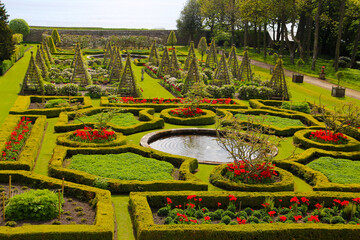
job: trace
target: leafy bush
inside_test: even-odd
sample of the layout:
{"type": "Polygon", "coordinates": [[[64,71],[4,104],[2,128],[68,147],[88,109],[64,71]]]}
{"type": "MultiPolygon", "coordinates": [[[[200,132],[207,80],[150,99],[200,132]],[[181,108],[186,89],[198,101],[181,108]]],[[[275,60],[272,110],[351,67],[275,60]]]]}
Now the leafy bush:
{"type": "Polygon", "coordinates": [[[45,95],[48,96],[53,96],[57,95],[57,88],[55,84],[49,83],[45,83],[44,86],[45,95]]]}
{"type": "Polygon", "coordinates": [[[0,68],[0,75],[2,75],[6,73],[12,66],[13,64],[11,60],[5,60],[1,63],[0,68]]]}
{"type": "Polygon", "coordinates": [[[351,60],[349,57],[344,56],[340,56],[338,62],[339,65],[337,65],[341,68],[345,68],[349,67],[351,60]]]}
{"type": "Polygon", "coordinates": [[[45,108],[50,108],[61,107],[70,106],[68,102],[66,100],[62,99],[51,99],[50,101],[49,99],[45,105],[45,108]]]}
{"type": "Polygon", "coordinates": [[[336,216],[331,219],[331,224],[345,224],[346,223],[344,219],[340,216],[336,216]]]}
{"type": "Polygon", "coordinates": [[[87,95],[88,95],[92,98],[100,98],[101,96],[101,87],[97,85],[88,85],[86,88],[87,92],[88,91],[87,95]]]}
{"type": "Polygon", "coordinates": [[[14,19],[10,21],[9,26],[11,30],[15,33],[17,33],[22,34],[25,38],[30,32],[30,28],[27,22],[23,19],[14,19]]]}
{"type": "Polygon", "coordinates": [[[251,86],[244,86],[240,87],[238,92],[239,94],[239,99],[247,100],[250,99],[262,99],[266,100],[271,98],[272,97],[274,93],[273,89],[266,87],[258,87],[250,85],[251,86]]]}
{"type": "Polygon", "coordinates": [[[210,94],[212,98],[219,98],[221,93],[220,90],[220,88],[214,85],[207,85],[206,87],[206,91],[210,94]]]}
{"type": "Polygon", "coordinates": [[[235,93],[235,86],[233,85],[223,85],[220,89],[220,94],[221,96],[219,97],[224,98],[233,98],[233,97],[235,93]]]}
{"type": "Polygon", "coordinates": [[[310,114],[310,108],[308,103],[306,102],[298,102],[300,103],[294,102],[283,102],[281,106],[282,109],[285,109],[297,111],[305,113],[310,114]]]}
{"type": "Polygon", "coordinates": [[[226,215],[227,216],[225,216],[221,218],[221,222],[226,224],[226,225],[230,223],[231,222],[231,218],[230,217],[226,215]]]}
{"type": "Polygon", "coordinates": [[[12,41],[16,44],[20,44],[23,40],[23,35],[19,33],[15,34],[13,34],[12,37],[12,41]]]}
{"type": "Polygon", "coordinates": [[[107,179],[102,177],[99,177],[95,178],[95,179],[93,183],[93,186],[99,188],[107,190],[109,189],[109,185],[107,179]]]}
{"type": "Polygon", "coordinates": [[[55,218],[58,214],[59,211],[58,206],[58,198],[57,194],[46,189],[41,190],[31,190],[27,192],[20,194],[16,195],[10,199],[8,204],[5,209],[6,218],[10,220],[18,221],[19,220],[32,220],[36,221],[49,220],[55,218]]]}
{"type": "Polygon", "coordinates": [[[254,216],[250,216],[248,219],[248,222],[251,223],[259,223],[259,219],[258,218],[254,216]]]}
{"type": "Polygon", "coordinates": [[[225,210],[227,211],[223,212],[221,216],[222,216],[222,218],[225,216],[229,216],[230,218],[234,218],[235,217],[235,213],[231,212],[233,211],[225,210]]]}
{"type": "Polygon", "coordinates": [[[63,86],[59,91],[59,95],[66,96],[77,96],[79,91],[79,89],[78,85],[74,84],[67,84],[63,86]]]}
{"type": "Polygon", "coordinates": [[[170,212],[170,208],[168,207],[163,207],[159,209],[157,213],[158,216],[168,216],[168,215],[170,212]]]}

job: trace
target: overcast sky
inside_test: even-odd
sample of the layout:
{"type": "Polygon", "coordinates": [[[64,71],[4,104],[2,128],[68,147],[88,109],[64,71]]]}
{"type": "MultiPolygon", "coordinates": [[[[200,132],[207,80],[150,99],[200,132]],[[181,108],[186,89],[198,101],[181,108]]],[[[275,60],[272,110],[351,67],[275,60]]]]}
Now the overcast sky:
{"type": "Polygon", "coordinates": [[[27,21],[30,26],[51,26],[74,27],[95,27],[118,28],[148,28],[152,29],[157,28],[172,29],[176,29],[176,21],[179,17],[186,0],[2,0],[8,13],[10,16],[10,20],[16,18],[21,18],[27,21]]]}

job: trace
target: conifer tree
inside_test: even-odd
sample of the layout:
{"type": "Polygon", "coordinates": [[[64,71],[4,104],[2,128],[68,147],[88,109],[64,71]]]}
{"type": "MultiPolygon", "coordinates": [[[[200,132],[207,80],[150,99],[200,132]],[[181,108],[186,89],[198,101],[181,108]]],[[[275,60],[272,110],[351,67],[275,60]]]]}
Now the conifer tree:
{"type": "Polygon", "coordinates": [[[184,69],[185,71],[189,70],[190,65],[194,57],[196,57],[195,52],[194,46],[194,42],[192,40],[190,43],[190,46],[188,54],[186,60],[184,64],[184,69]]]}
{"type": "Polygon", "coordinates": [[[156,46],[156,41],[154,41],[152,45],[150,50],[149,59],[148,61],[156,66],[160,65],[159,64],[159,57],[156,46]]]}
{"type": "Polygon", "coordinates": [[[199,42],[198,45],[198,50],[201,55],[201,59],[203,62],[203,57],[206,52],[207,48],[207,44],[206,37],[202,37],[199,42]]]}
{"type": "Polygon", "coordinates": [[[199,73],[198,68],[198,62],[196,57],[193,57],[189,68],[188,74],[185,80],[181,94],[185,95],[193,85],[195,83],[202,83],[202,80],[199,73]]]}
{"type": "Polygon", "coordinates": [[[240,64],[239,70],[237,75],[237,79],[240,80],[249,81],[247,82],[252,82],[253,78],[251,67],[251,61],[249,57],[248,58],[248,53],[246,49],[244,52],[244,53],[241,65],[240,64]]]}
{"type": "Polygon", "coordinates": [[[55,45],[59,45],[61,43],[61,39],[59,34],[57,30],[58,29],[53,29],[51,36],[52,37],[55,44],[55,45]]]}
{"type": "Polygon", "coordinates": [[[169,35],[167,40],[167,44],[172,46],[172,48],[174,48],[174,44],[175,44],[177,43],[177,39],[174,31],[171,31],[169,35]]]}
{"type": "Polygon", "coordinates": [[[46,65],[45,60],[44,60],[40,50],[39,46],[37,46],[37,50],[35,59],[36,65],[40,68],[42,77],[45,78],[49,77],[48,76],[48,67],[46,65]]]}
{"type": "Polygon", "coordinates": [[[160,65],[158,69],[158,75],[160,76],[164,76],[169,74],[170,60],[168,51],[167,47],[165,47],[161,61],[160,65]]]}
{"type": "Polygon", "coordinates": [[[274,93],[273,97],[280,99],[284,101],[288,101],[289,99],[289,94],[287,85],[284,72],[282,58],[280,55],[275,66],[273,74],[271,79],[269,83],[269,87],[273,89],[274,93]]]}
{"type": "Polygon", "coordinates": [[[218,63],[217,55],[216,50],[216,45],[214,39],[211,43],[209,54],[207,56],[206,62],[206,66],[214,69],[215,68],[217,67],[218,63]]]}
{"type": "Polygon", "coordinates": [[[229,69],[232,74],[234,78],[237,78],[238,71],[239,69],[238,58],[236,53],[236,49],[235,45],[232,45],[232,46],[229,57],[228,62],[229,69]]]}
{"type": "Polygon", "coordinates": [[[15,45],[13,41],[12,40],[12,32],[8,25],[8,16],[9,16],[6,11],[5,6],[1,1],[0,3],[0,62],[4,61],[2,60],[10,59],[15,49],[15,45]]]}
{"type": "Polygon", "coordinates": [[[231,84],[229,73],[226,61],[225,54],[224,52],[223,54],[220,61],[218,66],[215,72],[215,79],[218,80],[217,84],[220,88],[223,85],[227,85],[231,84]]]}
{"type": "Polygon", "coordinates": [[[138,93],[137,88],[135,75],[132,69],[131,63],[130,54],[128,53],[126,60],[125,66],[121,77],[118,89],[118,92],[120,96],[124,96],[138,97],[138,93]]]}
{"type": "Polygon", "coordinates": [[[31,94],[37,93],[42,95],[44,92],[44,86],[43,79],[41,75],[40,71],[35,62],[34,55],[33,57],[33,53],[31,50],[31,56],[27,71],[24,78],[21,88],[21,94],[25,94],[27,92],[31,94]]]}

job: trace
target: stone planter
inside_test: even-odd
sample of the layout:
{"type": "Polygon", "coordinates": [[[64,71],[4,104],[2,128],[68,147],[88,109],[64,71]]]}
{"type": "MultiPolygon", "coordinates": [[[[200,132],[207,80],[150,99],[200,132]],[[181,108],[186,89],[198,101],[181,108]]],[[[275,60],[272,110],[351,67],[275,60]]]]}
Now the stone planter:
{"type": "Polygon", "coordinates": [[[336,86],[334,87],[333,85],[331,95],[334,97],[345,97],[345,92],[346,88],[338,86],[336,86]]]}
{"type": "Polygon", "coordinates": [[[298,74],[293,74],[292,77],[292,82],[297,83],[303,83],[304,75],[298,74]]]}

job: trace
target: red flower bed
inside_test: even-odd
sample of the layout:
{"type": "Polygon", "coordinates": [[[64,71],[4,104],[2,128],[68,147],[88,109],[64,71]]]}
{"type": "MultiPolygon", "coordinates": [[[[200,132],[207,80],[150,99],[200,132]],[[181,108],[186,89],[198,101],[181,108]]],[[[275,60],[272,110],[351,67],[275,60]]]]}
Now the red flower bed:
{"type": "Polygon", "coordinates": [[[189,108],[182,108],[174,109],[169,112],[169,114],[176,117],[187,118],[195,117],[200,116],[203,114],[203,110],[199,109],[201,108],[196,108],[196,110],[191,110],[190,106],[189,108]]]}
{"type": "MultiPolygon", "coordinates": [[[[116,103],[137,104],[181,104],[185,103],[185,99],[183,98],[164,99],[164,98],[143,99],[139,99],[131,97],[122,97],[120,98],[112,97],[108,99],[110,103],[116,103]]],[[[205,98],[200,101],[200,103],[211,104],[235,104],[237,103],[233,102],[231,98],[223,99],[224,98],[214,99],[209,99],[205,98]]]]}
{"type": "Polygon", "coordinates": [[[274,170],[275,165],[270,163],[266,163],[266,162],[257,165],[256,169],[257,171],[252,174],[249,175],[249,163],[247,163],[243,161],[239,161],[238,165],[233,163],[229,164],[226,165],[228,165],[227,170],[229,171],[225,174],[231,181],[243,183],[254,183],[252,184],[261,183],[266,183],[273,182],[273,176],[277,176],[277,174],[274,170]]]}
{"type": "Polygon", "coordinates": [[[309,138],[312,140],[322,143],[339,144],[346,144],[347,142],[347,137],[341,133],[335,133],[329,130],[318,130],[316,131],[311,133],[309,138]]]}
{"type": "Polygon", "coordinates": [[[74,141],[90,143],[106,143],[115,139],[115,132],[113,131],[107,131],[106,129],[94,130],[88,127],[84,127],[83,131],[79,129],[74,132],[70,139],[74,141]]]}
{"type": "Polygon", "coordinates": [[[16,161],[25,142],[29,136],[32,125],[32,123],[29,118],[22,117],[18,124],[17,125],[12,132],[9,141],[5,143],[5,148],[2,152],[1,160],[4,161],[16,161]]]}

